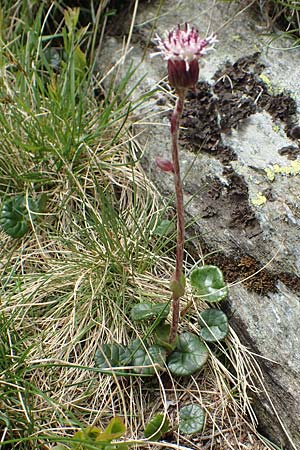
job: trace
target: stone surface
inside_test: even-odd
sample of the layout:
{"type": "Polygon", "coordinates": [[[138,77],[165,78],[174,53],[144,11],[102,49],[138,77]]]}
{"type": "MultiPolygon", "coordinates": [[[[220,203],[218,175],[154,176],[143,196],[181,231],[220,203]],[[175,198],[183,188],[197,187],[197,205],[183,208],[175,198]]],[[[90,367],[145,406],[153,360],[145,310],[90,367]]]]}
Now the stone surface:
{"type": "MultiPolygon", "coordinates": [[[[275,113],[263,107],[238,122],[236,127],[221,131],[220,137],[222,145],[230,147],[235,156],[226,161],[223,156],[201,151],[201,140],[197,152],[191,147],[187,135],[181,144],[181,160],[187,216],[194,219],[196,232],[201,234],[201,243],[204,253],[219,250],[210,261],[221,266],[229,283],[259,271],[254,278],[230,288],[230,297],[225,306],[232,314],[231,324],[249,348],[263,357],[260,362],[269,396],[263,393],[256,399],[256,411],[264,432],[287,449],[300,449],[300,280],[300,163],[298,142],[289,137],[289,129],[299,119],[291,114],[286,122],[275,117],[280,108],[275,106],[275,113]],[[278,414],[276,419],[272,402],[278,414]]],[[[165,0],[156,25],[159,34],[184,21],[192,22],[203,33],[217,31],[219,40],[214,52],[209,54],[201,68],[200,79],[212,86],[217,82],[214,78],[216,71],[222,69],[228,59],[232,64],[239,58],[260,51],[259,62],[265,65],[261,78],[275,96],[287,90],[300,106],[300,54],[298,49],[287,50],[287,41],[276,42],[277,49],[266,46],[268,38],[261,36],[264,25],[250,8],[236,15],[237,10],[226,3],[194,0],[179,1],[165,0]]],[[[149,175],[164,195],[170,198],[173,194],[172,178],[156,169],[154,163],[156,156],[168,158],[170,154],[169,118],[174,98],[166,83],[161,81],[166,75],[166,66],[160,58],[149,59],[150,50],[144,47],[157,11],[158,2],[143,3],[138,13],[134,32],[135,44],[127,56],[125,65],[119,65],[119,71],[124,73],[129,61],[140,66],[130,81],[132,87],[144,74],[146,76],[132,94],[134,99],[161,86],[137,112],[136,125],[144,149],[144,164],[149,175]]],[[[122,55],[122,41],[112,36],[104,46],[99,68],[118,64],[122,55]]],[[[259,101],[258,97],[251,100],[253,106],[259,101]]]]}

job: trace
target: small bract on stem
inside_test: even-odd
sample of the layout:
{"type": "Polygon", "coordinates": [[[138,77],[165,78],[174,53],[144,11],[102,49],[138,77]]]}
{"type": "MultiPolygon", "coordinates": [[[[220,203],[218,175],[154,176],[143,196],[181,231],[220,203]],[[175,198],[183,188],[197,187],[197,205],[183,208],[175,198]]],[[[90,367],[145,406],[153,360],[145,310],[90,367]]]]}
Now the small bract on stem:
{"type": "Polygon", "coordinates": [[[163,164],[161,158],[157,158],[157,164],[162,170],[172,172],[174,177],[174,181],[176,200],[177,224],[176,264],[174,276],[171,281],[172,301],[172,321],[169,339],[170,342],[174,342],[177,335],[180,313],[180,298],[184,295],[185,289],[185,280],[183,272],[184,240],[184,210],[183,193],[180,169],[178,144],[179,128],[184,106],[184,102],[188,89],[195,90],[199,74],[199,59],[211,49],[216,40],[214,35],[204,39],[200,38],[198,31],[185,22],[183,30],[179,24],[173,31],[169,32],[166,38],[162,39],[158,36],[156,38],[158,45],[158,52],[151,56],[162,55],[168,62],[168,77],[170,85],[174,88],[177,96],[176,105],[171,117],[171,145],[172,161],[163,164]]]}

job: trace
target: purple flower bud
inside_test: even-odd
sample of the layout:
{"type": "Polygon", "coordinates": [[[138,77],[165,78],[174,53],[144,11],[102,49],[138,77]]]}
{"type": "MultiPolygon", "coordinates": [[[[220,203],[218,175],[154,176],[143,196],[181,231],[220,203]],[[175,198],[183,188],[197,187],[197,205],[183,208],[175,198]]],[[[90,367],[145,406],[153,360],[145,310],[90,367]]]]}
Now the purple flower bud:
{"type": "Polygon", "coordinates": [[[166,172],[174,172],[174,168],[173,163],[169,160],[159,157],[157,157],[156,160],[156,165],[162,170],[166,172]]]}

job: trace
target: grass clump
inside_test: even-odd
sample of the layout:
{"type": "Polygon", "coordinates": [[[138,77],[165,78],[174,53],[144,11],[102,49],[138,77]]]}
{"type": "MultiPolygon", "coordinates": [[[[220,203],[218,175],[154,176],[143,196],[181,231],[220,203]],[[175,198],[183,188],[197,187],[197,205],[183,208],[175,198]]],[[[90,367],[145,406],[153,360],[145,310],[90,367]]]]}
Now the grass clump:
{"type": "Polygon", "coordinates": [[[90,423],[93,407],[108,416],[106,405],[111,395],[109,388],[104,396],[97,396],[99,385],[96,374],[89,371],[93,366],[93,356],[99,340],[126,339],[126,333],[121,324],[127,320],[128,304],[143,292],[143,281],[140,288],[132,290],[136,274],[147,277],[147,272],[157,257],[148,244],[157,219],[151,213],[159,212],[147,188],[141,171],[135,170],[138,163],[126,118],[133,107],[123,93],[129,74],[117,85],[112,85],[100,100],[95,97],[95,90],[101,88],[86,57],[92,52],[93,37],[101,21],[91,29],[78,27],[79,10],[66,9],[63,22],[53,35],[43,35],[53,7],[41,4],[33,17],[15,17],[22,12],[15,10],[7,35],[1,37],[1,85],[0,124],[2,139],[0,145],[0,193],[2,206],[21,195],[28,211],[28,228],[22,238],[14,239],[2,229],[1,268],[2,293],[1,310],[4,336],[2,354],[1,381],[6,387],[3,393],[3,419],[6,427],[2,440],[22,448],[35,448],[37,437],[27,440],[28,436],[51,428],[78,427],[80,423],[90,423]],[[37,201],[42,198],[44,205],[33,221],[28,198],[37,201]],[[22,344],[16,356],[9,351],[14,344],[11,334],[22,344]],[[5,421],[8,404],[11,417],[16,415],[16,421],[5,421]],[[86,402],[90,404],[87,410],[78,405],[86,402]],[[8,370],[12,365],[14,375],[8,370]]]}

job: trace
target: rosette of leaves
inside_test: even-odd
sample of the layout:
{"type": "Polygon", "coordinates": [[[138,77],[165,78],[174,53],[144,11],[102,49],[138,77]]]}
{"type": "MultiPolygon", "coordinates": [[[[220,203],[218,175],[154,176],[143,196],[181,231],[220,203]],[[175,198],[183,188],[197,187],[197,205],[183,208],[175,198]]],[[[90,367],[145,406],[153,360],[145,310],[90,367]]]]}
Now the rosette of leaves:
{"type": "Polygon", "coordinates": [[[208,342],[215,342],[223,340],[227,336],[229,329],[228,320],[226,315],[223,311],[216,309],[211,308],[204,311],[200,313],[198,318],[199,324],[201,328],[200,335],[202,339],[208,342]]]}
{"type": "Polygon", "coordinates": [[[217,267],[212,265],[206,265],[195,269],[191,272],[190,279],[191,284],[197,294],[205,301],[209,303],[216,303],[226,298],[228,294],[228,289],[224,282],[223,274],[221,270],[217,267]]]}
{"type": "Polygon", "coordinates": [[[0,226],[8,235],[14,238],[20,238],[26,234],[30,227],[31,221],[35,221],[38,215],[43,209],[45,202],[45,197],[41,196],[38,202],[24,195],[17,195],[3,202],[0,214],[0,226]]]}

